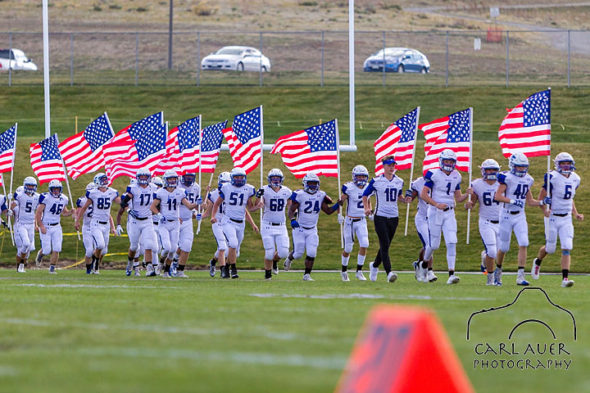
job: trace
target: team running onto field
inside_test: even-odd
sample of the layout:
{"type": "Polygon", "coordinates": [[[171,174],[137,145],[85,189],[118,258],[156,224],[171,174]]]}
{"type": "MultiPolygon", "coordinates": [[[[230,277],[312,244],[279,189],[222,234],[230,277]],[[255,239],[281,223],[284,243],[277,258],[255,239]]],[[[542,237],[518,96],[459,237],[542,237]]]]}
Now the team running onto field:
{"type": "Polygon", "coordinates": [[[86,188],[86,195],[78,199],[75,212],[67,208],[68,198],[62,194],[62,184],[55,179],[50,182],[46,193],[38,195],[36,178],[27,177],[15,193],[10,208],[2,201],[2,213],[15,218],[15,234],[17,271],[23,274],[30,254],[34,249],[34,231],[40,230],[41,247],[35,259],[39,266],[44,255],[50,258],[49,272],[55,275],[57,261],[62,248],[61,216],[74,215],[76,230],[82,229],[87,274],[99,274],[99,266],[108,249],[110,234],[122,235],[121,218],[126,211],[129,245],[126,275],[140,275],[140,260],[142,256],[147,276],[186,277],[185,269],[194,239],[193,221],[209,217],[218,249],[209,263],[209,275],[214,278],[219,270],[221,278],[238,278],[237,263],[247,221],[261,235],[264,252],[265,280],[279,273],[278,261],[283,260],[284,270],[288,271],[296,260],[305,256],[303,280],[313,281],[311,275],[319,244],[317,225],[320,211],[330,215],[338,211],[338,223],[343,226],[342,281],[350,281],[348,266],[354,244],[358,243],[355,278],[366,281],[363,271],[369,245],[367,219],[372,220],[379,240],[379,249],[373,261],[369,263],[369,279],[376,282],[381,264],[389,282],[395,282],[398,276],[392,269],[389,251],[399,220],[398,202],[409,203],[418,198],[415,227],[422,246],[418,259],[413,264],[417,281],[427,283],[438,280],[433,270],[433,256],[444,236],[448,274],[447,284],[456,284],[461,280],[455,273],[457,234],[455,210],[459,202],[468,210],[479,204],[479,231],[485,249],[481,254],[481,270],[487,273],[487,286],[501,286],[503,262],[514,233],[518,246],[518,271],[515,284],[526,286],[525,269],[529,240],[525,206],[540,206],[544,215],[546,243],[539,250],[532,264],[530,277],[538,280],[543,259],[556,251],[558,237],[561,248],[562,287],[571,287],[574,283],[569,277],[574,231],[572,219],[583,220],[584,216],[577,211],[574,199],[581,178],[575,173],[575,161],[569,153],[559,153],[554,160],[555,169],[546,176],[537,200],[532,197],[533,178],[528,174],[529,162],[523,153],[515,153],[509,159],[509,171],[501,172],[497,161],[488,158],[481,165],[481,178],[474,180],[463,194],[461,190],[462,177],[455,168],[457,157],[452,150],[446,149],[439,155],[439,167],[414,180],[405,192],[403,180],[395,174],[395,158],[389,155],[382,159],[384,173],[370,180],[367,168],[359,164],[352,169],[352,180],[342,186],[340,198],[335,202],[320,188],[320,178],[312,172],[304,176],[301,189],[293,191],[283,185],[284,176],[281,170],[274,168],[268,174],[268,185],[258,189],[247,183],[247,173],[239,167],[219,175],[217,188],[209,192],[203,201],[195,174],[178,175],[173,169],[165,172],[162,179],[141,168],[123,194],[110,187],[108,177],[100,172],[86,188]],[[262,209],[260,228],[253,221],[250,213],[262,209]],[[120,206],[115,225],[110,210],[115,203],[120,206]],[[291,252],[287,223],[292,229],[293,248],[291,252]]]}

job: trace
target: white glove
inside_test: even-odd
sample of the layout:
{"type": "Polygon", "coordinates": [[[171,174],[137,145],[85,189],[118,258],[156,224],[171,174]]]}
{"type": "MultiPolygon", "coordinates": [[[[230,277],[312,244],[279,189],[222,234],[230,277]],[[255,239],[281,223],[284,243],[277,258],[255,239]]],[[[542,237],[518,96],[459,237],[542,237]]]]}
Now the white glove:
{"type": "Polygon", "coordinates": [[[117,225],[116,230],[116,232],[117,236],[121,236],[124,231],[121,225],[117,225]]]}
{"type": "Polygon", "coordinates": [[[196,220],[199,221],[202,219],[202,215],[201,213],[197,213],[196,216],[196,220]]]}
{"type": "Polygon", "coordinates": [[[199,196],[196,200],[196,204],[199,205],[201,205],[203,203],[203,199],[199,196]]]}
{"type": "Polygon", "coordinates": [[[367,217],[372,221],[374,221],[374,214],[371,214],[367,217]]]}
{"type": "Polygon", "coordinates": [[[342,214],[338,214],[338,222],[341,226],[344,223],[345,219],[342,214]]]}
{"type": "Polygon", "coordinates": [[[7,217],[12,217],[14,214],[15,213],[11,210],[13,209],[7,209],[7,217]]]}

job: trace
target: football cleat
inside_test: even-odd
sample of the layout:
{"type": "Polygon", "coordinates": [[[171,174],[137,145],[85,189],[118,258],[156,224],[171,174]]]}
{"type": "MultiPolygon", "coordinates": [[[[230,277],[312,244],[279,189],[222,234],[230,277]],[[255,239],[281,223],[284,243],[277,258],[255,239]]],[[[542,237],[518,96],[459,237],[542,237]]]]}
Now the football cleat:
{"type": "Polygon", "coordinates": [[[162,268],[162,264],[158,263],[159,264],[155,265],[154,270],[156,276],[160,276],[161,274],[162,268]]]}
{"type": "Polygon", "coordinates": [[[177,271],[176,276],[176,277],[181,278],[188,278],[188,274],[187,276],[184,271],[177,271]]]}
{"type": "Polygon", "coordinates": [[[221,278],[224,279],[229,279],[229,267],[226,265],[220,267],[221,274],[221,278]]]}
{"type": "Polygon", "coordinates": [[[395,272],[391,271],[390,273],[389,271],[387,278],[388,282],[393,283],[397,280],[397,274],[395,272]]]}
{"type": "Polygon", "coordinates": [[[213,266],[213,259],[209,261],[209,273],[210,277],[215,277],[216,272],[216,268],[214,264],[213,266]]]}
{"type": "Polygon", "coordinates": [[[39,250],[37,254],[35,260],[37,268],[41,266],[42,259],[43,257],[42,250],[39,250]]]}
{"type": "Polygon", "coordinates": [[[530,285],[528,281],[525,279],[524,272],[522,273],[518,273],[517,275],[516,284],[520,286],[526,286],[530,285]]]}
{"type": "Polygon", "coordinates": [[[49,273],[52,274],[57,274],[57,273],[56,269],[54,265],[50,265],[49,269],[49,273]]]}
{"type": "Polygon", "coordinates": [[[24,263],[20,263],[18,266],[17,272],[20,273],[25,273],[25,267],[24,263]]]}
{"type": "Polygon", "coordinates": [[[289,257],[285,258],[283,265],[285,271],[289,271],[292,263],[292,261],[289,257]]]}
{"type": "Polygon", "coordinates": [[[459,283],[460,279],[459,277],[454,274],[453,274],[448,278],[447,283],[448,284],[450,285],[459,283]]]}
{"type": "Polygon", "coordinates": [[[134,270],[134,274],[136,277],[140,277],[140,271],[139,266],[134,266],[133,269],[134,270]]]}
{"type": "Polygon", "coordinates": [[[370,270],[369,277],[371,281],[376,281],[378,275],[379,269],[378,267],[374,267],[373,264],[375,262],[371,262],[369,265],[370,270]]]}
{"type": "Polygon", "coordinates": [[[349,282],[350,280],[348,274],[348,272],[344,271],[346,272],[341,272],[341,277],[343,282],[349,282]]]}
{"type": "Polygon", "coordinates": [[[156,275],[156,271],[155,273],[154,266],[150,263],[149,262],[146,266],[146,272],[145,276],[148,277],[155,277],[156,275]]]}
{"type": "Polygon", "coordinates": [[[131,276],[132,270],[132,263],[130,262],[128,262],[126,268],[125,272],[126,276],[131,276]]]}
{"type": "Polygon", "coordinates": [[[494,285],[498,286],[502,286],[502,268],[500,267],[496,267],[496,268],[494,271],[494,285]]]}
{"type": "Polygon", "coordinates": [[[360,281],[366,281],[366,277],[364,275],[362,271],[357,271],[355,275],[356,278],[360,281]]]}
{"type": "Polygon", "coordinates": [[[539,278],[540,269],[540,265],[537,265],[538,258],[533,259],[533,263],[531,269],[531,278],[538,280],[539,278]]]}
{"type": "Polygon", "coordinates": [[[568,287],[572,287],[574,285],[574,281],[572,280],[567,279],[569,278],[565,278],[562,280],[561,287],[565,288],[568,287]]]}
{"type": "Polygon", "coordinates": [[[494,274],[491,274],[491,273],[487,275],[487,279],[486,284],[488,286],[493,286],[495,285],[494,274]]]}
{"type": "Polygon", "coordinates": [[[483,274],[487,274],[488,273],[487,271],[485,261],[486,263],[486,252],[485,250],[481,252],[481,261],[480,270],[483,274]]]}
{"type": "Polygon", "coordinates": [[[432,270],[428,270],[427,275],[427,281],[432,283],[433,282],[437,281],[438,277],[436,276],[432,270]]]}
{"type": "Polygon", "coordinates": [[[310,274],[304,274],[303,277],[303,281],[315,281],[311,276],[310,274]]]}
{"type": "Polygon", "coordinates": [[[274,266],[272,269],[272,274],[277,275],[279,274],[279,270],[277,265],[276,269],[274,266]]]}

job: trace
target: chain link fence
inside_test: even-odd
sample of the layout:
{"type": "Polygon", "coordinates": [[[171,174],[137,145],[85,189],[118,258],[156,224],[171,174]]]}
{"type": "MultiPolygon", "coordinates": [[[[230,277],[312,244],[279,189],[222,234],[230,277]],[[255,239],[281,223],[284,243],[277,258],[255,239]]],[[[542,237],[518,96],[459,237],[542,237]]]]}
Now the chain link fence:
{"type": "MultiPolygon", "coordinates": [[[[296,85],[309,86],[344,85],[348,83],[348,33],[344,31],[262,32],[203,31],[199,32],[176,32],[173,36],[173,68],[168,70],[168,32],[98,32],[50,33],[51,80],[53,84],[69,85],[88,84],[159,85],[289,86],[296,85]],[[201,62],[204,57],[226,45],[241,45],[255,47],[271,60],[271,72],[246,72],[201,70],[201,62]]],[[[370,86],[423,85],[442,85],[446,86],[531,84],[579,86],[590,84],[590,31],[566,30],[535,31],[465,30],[459,31],[356,31],[355,62],[357,84],[370,86]],[[377,72],[363,72],[363,63],[367,57],[385,47],[405,47],[417,49],[426,55],[431,65],[428,74],[377,72]]],[[[22,50],[38,65],[38,71],[0,70],[0,85],[41,84],[43,76],[42,45],[42,33],[0,32],[0,49],[18,48],[22,50]]]]}

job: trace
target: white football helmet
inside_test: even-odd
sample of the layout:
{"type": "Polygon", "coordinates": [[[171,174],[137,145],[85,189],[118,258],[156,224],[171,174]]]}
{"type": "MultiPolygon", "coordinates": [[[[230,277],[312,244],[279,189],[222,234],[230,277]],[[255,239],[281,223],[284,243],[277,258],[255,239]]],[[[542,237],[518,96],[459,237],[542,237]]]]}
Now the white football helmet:
{"type": "Polygon", "coordinates": [[[281,170],[277,168],[273,168],[268,172],[268,176],[267,177],[269,185],[277,187],[282,185],[283,183],[284,178],[283,174],[281,170]]]}
{"type": "Polygon", "coordinates": [[[218,179],[218,188],[221,188],[222,185],[231,181],[230,173],[226,171],[219,174],[218,179]]]}
{"type": "Polygon", "coordinates": [[[137,180],[135,179],[130,179],[130,181],[129,186],[133,186],[137,184],[137,180]]]}
{"type": "Polygon", "coordinates": [[[152,183],[158,187],[158,188],[162,188],[164,185],[164,183],[161,177],[160,177],[157,176],[152,179],[152,183]]]}
{"type": "Polygon", "coordinates": [[[108,186],[109,183],[107,175],[103,173],[99,173],[94,176],[94,184],[98,187],[104,187],[108,186]]]}
{"type": "Polygon", "coordinates": [[[562,152],[557,154],[554,161],[555,166],[555,170],[563,174],[569,174],[575,171],[575,162],[572,155],[566,152],[562,152]]]}
{"type": "Polygon", "coordinates": [[[352,170],[352,179],[355,185],[356,185],[361,188],[365,186],[367,182],[369,177],[369,173],[366,167],[362,165],[356,165],[352,170]]]}
{"type": "Polygon", "coordinates": [[[140,168],[136,173],[137,184],[142,185],[148,185],[150,181],[151,177],[151,174],[149,170],[145,168],[140,168]]]}
{"type": "Polygon", "coordinates": [[[450,172],[454,170],[456,165],[457,159],[455,152],[450,149],[444,149],[441,153],[439,157],[439,163],[440,169],[446,171],[450,172]],[[445,165],[444,161],[446,161],[449,160],[453,161],[452,164],[446,163],[445,165]]]}
{"type": "Polygon", "coordinates": [[[51,180],[49,183],[48,187],[49,193],[55,197],[60,197],[63,189],[61,182],[57,180],[51,180]]]}
{"type": "Polygon", "coordinates": [[[17,188],[15,192],[17,193],[21,193],[26,191],[25,190],[24,186],[20,186],[18,187],[17,188]]]}
{"type": "Polygon", "coordinates": [[[168,187],[172,188],[176,188],[178,184],[178,175],[176,171],[174,170],[168,170],[163,174],[164,187],[168,188],[168,187]]]}
{"type": "Polygon", "coordinates": [[[195,182],[196,178],[196,175],[193,173],[186,173],[181,177],[181,181],[184,186],[188,187],[192,186],[195,182]]]}
{"type": "Polygon", "coordinates": [[[510,172],[515,175],[519,177],[523,177],[527,174],[529,166],[529,161],[525,154],[521,152],[518,152],[511,155],[509,159],[509,164],[510,172]],[[523,167],[525,170],[517,170],[516,167],[523,167]]]}
{"type": "Polygon", "coordinates": [[[233,168],[231,172],[230,171],[231,184],[237,187],[241,187],[245,185],[246,183],[247,175],[244,169],[243,168],[235,167],[237,168],[233,168]]]}
{"type": "Polygon", "coordinates": [[[86,192],[89,192],[95,189],[96,187],[95,183],[93,182],[89,183],[88,183],[85,189],[86,192]]]}
{"type": "Polygon", "coordinates": [[[496,160],[492,159],[485,159],[487,160],[483,161],[480,167],[481,169],[481,173],[484,180],[497,180],[497,176],[499,171],[500,171],[500,166],[496,160]]]}
{"type": "Polygon", "coordinates": [[[37,188],[37,182],[35,178],[30,176],[29,176],[24,179],[23,185],[24,189],[24,190],[27,195],[32,195],[36,192],[37,188]]]}
{"type": "Polygon", "coordinates": [[[310,194],[315,194],[320,188],[320,179],[315,173],[309,172],[304,177],[302,182],[304,187],[304,191],[310,194]]]}

